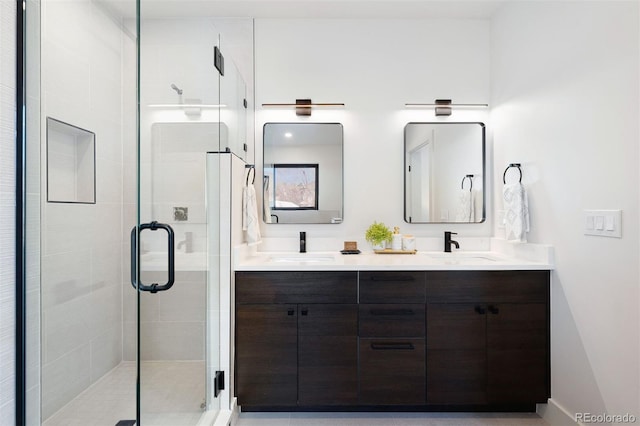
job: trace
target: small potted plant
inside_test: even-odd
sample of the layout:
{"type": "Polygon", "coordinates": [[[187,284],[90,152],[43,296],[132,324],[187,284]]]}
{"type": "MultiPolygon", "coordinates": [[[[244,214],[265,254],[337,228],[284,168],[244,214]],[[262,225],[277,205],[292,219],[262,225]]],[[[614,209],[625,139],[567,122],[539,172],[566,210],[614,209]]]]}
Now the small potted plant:
{"type": "Polygon", "coordinates": [[[390,229],[383,223],[374,222],[366,231],[365,236],[366,241],[369,242],[374,250],[380,250],[385,248],[385,242],[390,242],[392,238],[392,233],[390,229]]]}

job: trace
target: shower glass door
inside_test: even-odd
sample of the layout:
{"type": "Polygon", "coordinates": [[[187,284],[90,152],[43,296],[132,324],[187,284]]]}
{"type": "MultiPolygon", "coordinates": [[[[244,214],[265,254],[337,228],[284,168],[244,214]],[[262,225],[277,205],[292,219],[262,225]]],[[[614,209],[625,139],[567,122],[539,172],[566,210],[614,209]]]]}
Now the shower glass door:
{"type": "Polygon", "coordinates": [[[207,152],[219,150],[220,95],[218,70],[214,66],[214,57],[220,36],[209,19],[198,17],[159,17],[156,12],[158,1],[140,0],[137,19],[139,73],[138,78],[139,103],[138,142],[138,185],[137,224],[132,231],[132,265],[132,279],[138,298],[136,343],[138,372],[137,417],[139,425],[195,425],[205,416],[211,419],[219,409],[219,399],[215,399],[215,379],[219,352],[219,287],[210,284],[209,272],[218,270],[218,257],[208,255],[215,243],[208,238],[207,227],[209,215],[206,194],[207,185],[216,185],[211,176],[207,182],[207,152]]]}

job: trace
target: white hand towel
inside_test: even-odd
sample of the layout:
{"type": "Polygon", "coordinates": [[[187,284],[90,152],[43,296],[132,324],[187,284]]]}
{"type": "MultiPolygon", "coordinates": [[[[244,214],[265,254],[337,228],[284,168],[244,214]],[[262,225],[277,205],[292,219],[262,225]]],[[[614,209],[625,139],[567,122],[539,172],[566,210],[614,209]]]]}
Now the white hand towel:
{"type": "Polygon", "coordinates": [[[475,222],[475,192],[471,190],[461,189],[458,195],[458,206],[456,214],[456,222],[475,222]]]}
{"type": "Polygon", "coordinates": [[[250,245],[254,245],[261,242],[261,236],[259,226],[258,210],[255,189],[253,185],[246,185],[243,190],[243,214],[242,219],[243,231],[245,231],[245,241],[250,245]]]}
{"type": "Polygon", "coordinates": [[[270,205],[268,181],[267,182],[265,186],[264,184],[263,199],[263,214],[265,223],[272,223],[272,218],[270,205]]]}
{"type": "Polygon", "coordinates": [[[504,218],[503,222],[505,226],[506,236],[506,240],[514,241],[527,242],[526,234],[530,229],[530,223],[528,201],[527,193],[524,187],[521,183],[516,183],[512,184],[505,184],[503,190],[504,214],[504,218]]]}

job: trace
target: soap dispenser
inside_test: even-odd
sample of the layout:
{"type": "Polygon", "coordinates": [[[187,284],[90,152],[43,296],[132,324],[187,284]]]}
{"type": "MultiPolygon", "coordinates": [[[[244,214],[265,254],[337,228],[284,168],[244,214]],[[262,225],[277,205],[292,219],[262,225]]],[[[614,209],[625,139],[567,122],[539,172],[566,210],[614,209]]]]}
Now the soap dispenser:
{"type": "Polygon", "coordinates": [[[401,250],[402,248],[402,236],[399,231],[399,227],[394,227],[394,231],[392,237],[391,249],[394,250],[401,250]]]}

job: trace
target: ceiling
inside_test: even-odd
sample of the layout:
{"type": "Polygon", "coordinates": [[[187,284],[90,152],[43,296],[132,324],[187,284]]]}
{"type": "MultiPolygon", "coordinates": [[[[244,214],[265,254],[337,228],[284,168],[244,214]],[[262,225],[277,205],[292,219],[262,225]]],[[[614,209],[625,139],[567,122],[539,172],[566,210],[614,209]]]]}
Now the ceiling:
{"type": "MultiPolygon", "coordinates": [[[[141,0],[142,14],[146,17],[183,17],[196,16],[268,18],[338,18],[361,19],[414,19],[437,18],[466,19],[489,19],[500,6],[510,0],[141,0]]],[[[135,0],[100,0],[120,15],[131,17],[135,12],[135,0]]]]}

